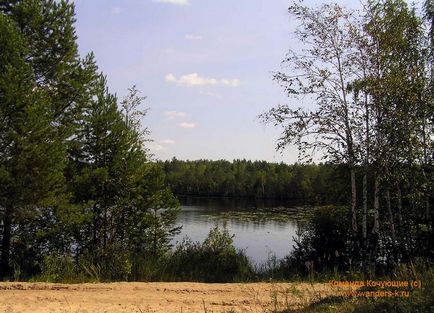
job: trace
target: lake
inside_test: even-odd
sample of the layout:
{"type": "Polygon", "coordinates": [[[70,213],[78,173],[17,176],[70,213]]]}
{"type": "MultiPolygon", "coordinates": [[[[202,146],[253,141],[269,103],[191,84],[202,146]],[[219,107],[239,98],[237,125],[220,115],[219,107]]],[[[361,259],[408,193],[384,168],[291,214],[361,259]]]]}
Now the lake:
{"type": "Polygon", "coordinates": [[[215,198],[202,198],[180,197],[181,209],[177,219],[177,225],[183,226],[180,234],[174,237],[172,243],[179,243],[187,236],[194,241],[203,242],[212,227],[216,225],[227,228],[230,234],[234,235],[234,246],[244,250],[249,258],[258,265],[267,261],[273,253],[277,258],[282,258],[292,250],[293,239],[300,224],[300,212],[304,209],[292,203],[285,203],[273,201],[260,201],[241,199],[215,198]],[[289,208],[291,213],[267,213],[268,209],[276,209],[289,208]]]}

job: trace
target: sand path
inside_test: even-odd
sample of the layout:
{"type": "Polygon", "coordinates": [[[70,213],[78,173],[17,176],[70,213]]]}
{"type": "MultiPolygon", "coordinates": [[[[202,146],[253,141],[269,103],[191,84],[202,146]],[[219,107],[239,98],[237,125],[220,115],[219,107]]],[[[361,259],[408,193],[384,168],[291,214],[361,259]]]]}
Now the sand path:
{"type": "Polygon", "coordinates": [[[236,284],[211,284],[183,282],[179,283],[135,283],[121,282],[119,283],[75,284],[23,283],[0,283],[0,312],[14,313],[23,312],[39,313],[46,312],[83,313],[98,312],[179,313],[187,313],[254,312],[270,312],[275,308],[293,307],[306,305],[314,299],[332,294],[333,290],[328,284],[288,283],[258,283],[236,284]]]}

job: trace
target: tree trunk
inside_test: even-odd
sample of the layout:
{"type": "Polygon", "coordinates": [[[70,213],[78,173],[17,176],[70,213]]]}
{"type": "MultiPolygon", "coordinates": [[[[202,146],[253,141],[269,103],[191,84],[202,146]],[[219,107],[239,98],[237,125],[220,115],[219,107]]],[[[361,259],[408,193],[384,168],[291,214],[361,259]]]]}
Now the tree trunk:
{"type": "Polygon", "coordinates": [[[11,273],[10,260],[11,240],[12,234],[12,229],[13,209],[10,207],[6,207],[3,221],[4,223],[2,241],[1,251],[0,268],[0,278],[4,278],[8,277],[11,273]]]}
{"type": "Polygon", "coordinates": [[[387,208],[389,216],[389,220],[390,224],[392,238],[393,242],[393,246],[395,246],[396,238],[395,227],[392,209],[391,208],[391,202],[390,191],[388,188],[385,193],[387,208]]]}
{"type": "Polygon", "coordinates": [[[379,230],[379,180],[378,176],[375,176],[374,191],[374,225],[372,231],[373,234],[378,234],[379,230]]]}
{"type": "Polygon", "coordinates": [[[107,243],[107,237],[108,239],[107,232],[107,208],[105,205],[104,209],[104,213],[103,230],[103,251],[104,255],[106,253],[107,243]]]}
{"type": "Polygon", "coordinates": [[[397,188],[397,199],[398,217],[399,227],[398,231],[401,231],[402,227],[402,196],[401,189],[398,183],[397,188]]]}
{"type": "Polygon", "coordinates": [[[368,176],[367,170],[368,172],[367,166],[365,166],[365,170],[363,178],[363,209],[362,226],[363,238],[366,242],[367,236],[367,216],[368,209],[367,186],[367,174],[368,176]]]}
{"type": "Polygon", "coordinates": [[[98,204],[96,202],[93,206],[92,214],[93,212],[92,221],[92,227],[93,225],[92,234],[92,245],[91,249],[93,250],[93,255],[95,259],[97,255],[98,246],[99,246],[97,241],[98,233],[98,229],[97,231],[98,225],[98,207],[97,209],[98,204]]]}
{"type": "MultiPolygon", "coordinates": [[[[428,165],[429,164],[429,160],[427,148],[427,144],[426,123],[426,119],[425,113],[422,119],[422,131],[423,149],[424,159],[422,169],[423,176],[425,181],[425,196],[426,214],[426,218],[428,222],[428,225],[430,225],[429,220],[430,222],[430,209],[429,192],[428,181],[425,169],[428,165]]],[[[431,79],[432,80],[434,76],[433,76],[434,71],[431,71],[432,76],[431,79]]]]}
{"type": "MultiPolygon", "coordinates": [[[[370,138],[369,134],[370,130],[369,118],[370,114],[368,100],[368,94],[365,89],[364,96],[364,101],[365,113],[364,117],[365,123],[365,153],[366,153],[364,161],[363,189],[363,214],[362,221],[363,243],[363,248],[367,250],[367,229],[368,207],[368,177],[370,154],[370,138]]],[[[366,80],[367,77],[366,70],[366,64],[363,68],[363,76],[366,80]]],[[[365,262],[362,263],[365,264],[365,262]]]]}
{"type": "Polygon", "coordinates": [[[392,243],[392,247],[393,251],[392,256],[394,258],[394,262],[398,262],[398,258],[396,246],[396,239],[395,226],[393,214],[391,206],[391,202],[390,191],[388,187],[385,193],[387,209],[388,210],[390,227],[391,231],[392,243]]]}
{"type": "Polygon", "coordinates": [[[357,222],[356,205],[357,203],[356,186],[356,180],[355,169],[353,168],[351,168],[351,181],[352,199],[351,203],[352,219],[352,229],[354,233],[357,233],[358,229],[357,222]]]}

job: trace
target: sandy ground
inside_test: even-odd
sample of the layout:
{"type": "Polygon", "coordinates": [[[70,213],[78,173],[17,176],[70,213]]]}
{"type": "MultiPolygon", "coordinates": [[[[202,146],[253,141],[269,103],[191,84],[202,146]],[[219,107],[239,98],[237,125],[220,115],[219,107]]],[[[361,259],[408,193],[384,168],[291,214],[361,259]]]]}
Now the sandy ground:
{"type": "Polygon", "coordinates": [[[333,289],[327,284],[289,283],[264,283],[230,284],[176,283],[126,283],[72,284],[23,283],[0,283],[0,313],[5,312],[9,313],[28,312],[36,313],[49,312],[78,312],[82,313],[91,312],[101,312],[175,313],[204,312],[208,313],[233,312],[271,312],[275,309],[308,305],[310,302],[334,293],[333,289]]]}

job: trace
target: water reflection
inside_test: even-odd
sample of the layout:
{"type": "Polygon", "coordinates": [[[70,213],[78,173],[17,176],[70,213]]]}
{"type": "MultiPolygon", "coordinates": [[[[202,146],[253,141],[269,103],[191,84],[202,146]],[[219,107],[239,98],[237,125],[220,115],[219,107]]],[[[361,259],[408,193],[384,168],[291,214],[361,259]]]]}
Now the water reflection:
{"type": "MultiPolygon", "coordinates": [[[[210,229],[216,225],[221,227],[225,226],[234,237],[234,245],[238,248],[244,249],[247,255],[255,262],[259,264],[266,262],[270,253],[274,253],[276,257],[281,258],[288,254],[292,249],[293,239],[296,235],[297,225],[296,219],[274,220],[266,216],[262,215],[260,219],[256,219],[258,209],[281,207],[284,204],[271,201],[251,201],[243,199],[224,199],[202,198],[181,198],[181,210],[177,220],[177,225],[183,225],[182,232],[173,239],[173,243],[179,243],[187,236],[194,241],[198,241],[202,242],[206,237],[210,229]]],[[[284,206],[292,205],[287,203],[284,206]]]]}

